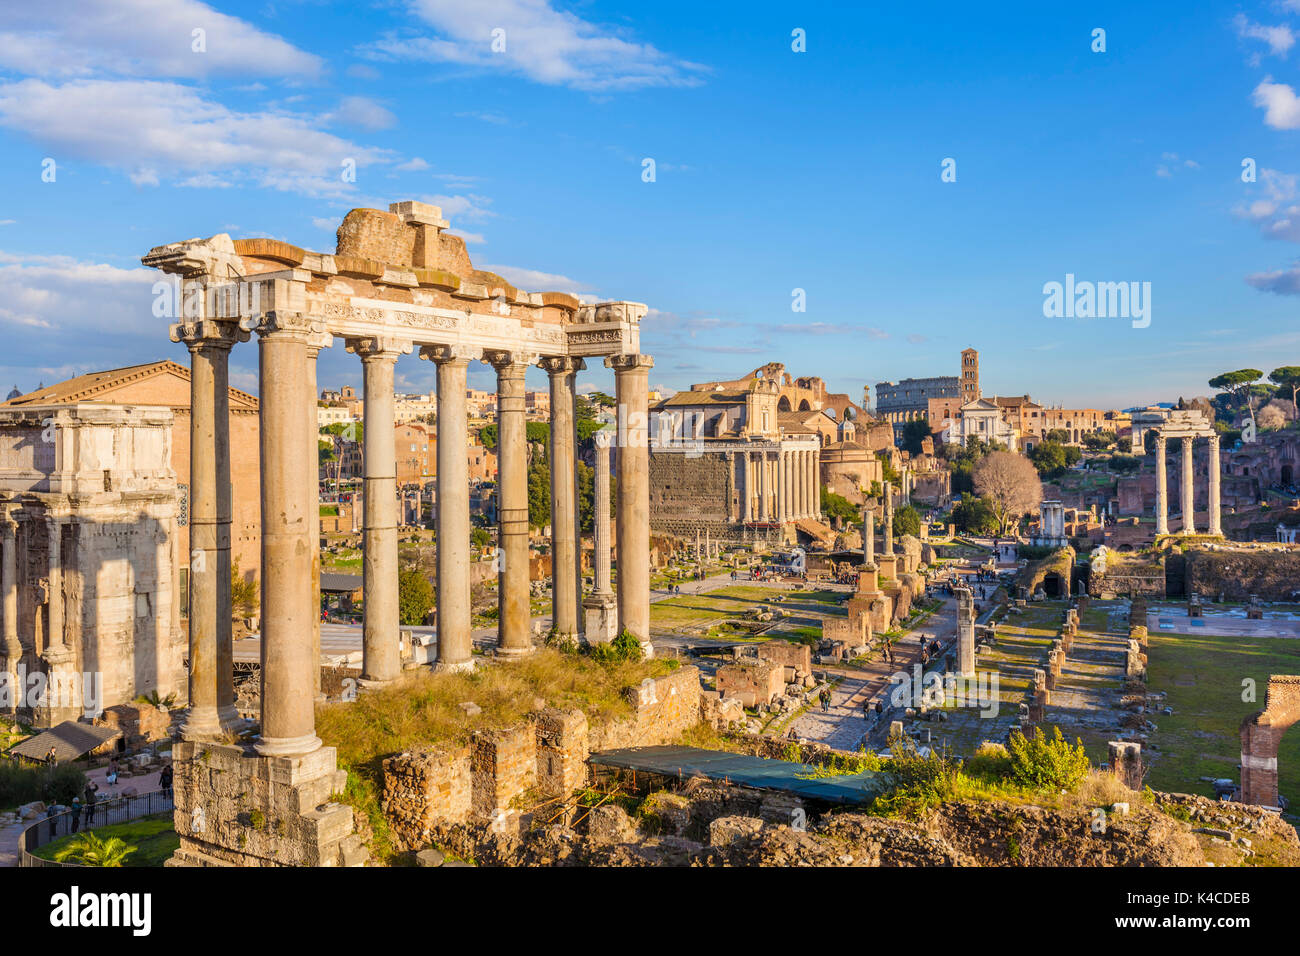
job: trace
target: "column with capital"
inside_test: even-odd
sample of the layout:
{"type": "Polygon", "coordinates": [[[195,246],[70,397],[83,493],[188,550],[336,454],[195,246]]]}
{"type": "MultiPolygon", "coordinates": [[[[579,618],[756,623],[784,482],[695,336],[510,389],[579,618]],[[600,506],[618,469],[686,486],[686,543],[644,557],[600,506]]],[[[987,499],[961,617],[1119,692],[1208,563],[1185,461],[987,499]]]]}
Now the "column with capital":
{"type": "Polygon", "coordinates": [[[1181,501],[1183,516],[1182,535],[1195,535],[1194,502],[1194,481],[1193,440],[1192,436],[1184,436],[1182,440],[1182,448],[1181,501]]]}
{"type": "Polygon", "coordinates": [[[307,391],[307,349],[313,330],[308,317],[299,313],[272,311],[240,324],[259,335],[259,405],[262,539],[261,732],[255,748],[264,756],[293,756],[309,754],[322,747],[314,729],[315,668],[319,664],[313,657],[311,502],[304,493],[302,458],[315,433],[303,434],[304,417],[301,406],[307,391]]]}
{"type": "Polygon", "coordinates": [[[788,518],[789,488],[789,473],[787,451],[778,447],[776,459],[777,465],[777,522],[784,524],[788,518]]]}
{"type": "Polygon", "coordinates": [[[586,366],[581,358],[543,357],[539,364],[549,375],[551,414],[550,443],[552,559],[552,621],[557,634],[565,638],[577,637],[578,629],[578,570],[576,496],[575,459],[575,374],[586,366]]]}
{"type": "Polygon", "coordinates": [[[647,439],[648,371],[654,362],[649,356],[634,353],[606,357],[606,366],[615,371],[616,396],[622,423],[618,452],[617,518],[616,522],[619,575],[617,583],[620,629],[628,631],[645,645],[649,644],[649,460],[647,439]]]}
{"type": "Polygon", "coordinates": [[[1167,484],[1166,439],[1164,435],[1158,432],[1156,437],[1155,446],[1156,494],[1155,535],[1168,535],[1168,503],[1167,484]]]}
{"type": "Polygon", "coordinates": [[[887,482],[884,489],[885,511],[884,544],[884,555],[891,558],[894,554],[893,527],[894,510],[893,505],[892,485],[887,482]]]}
{"type": "Polygon", "coordinates": [[[420,351],[421,356],[437,365],[437,476],[436,480],[437,546],[437,626],[438,656],[436,669],[440,671],[459,671],[473,669],[471,620],[470,543],[471,524],[470,520],[467,441],[467,362],[480,358],[480,352],[460,346],[423,346],[420,351]]]}
{"type": "Polygon", "coordinates": [[[498,389],[497,409],[498,429],[498,539],[500,567],[498,578],[498,655],[506,658],[526,655],[533,650],[531,639],[526,423],[525,410],[525,375],[527,367],[537,361],[537,356],[511,351],[489,351],[483,358],[496,369],[498,389]]]}
{"type": "Polygon", "coordinates": [[[0,712],[13,714],[22,703],[22,691],[19,680],[18,668],[22,659],[22,647],[18,635],[17,526],[12,506],[5,506],[0,513],[0,609],[4,615],[0,626],[0,679],[7,682],[0,690],[0,712]]]}
{"type": "Polygon", "coordinates": [[[379,685],[397,679],[401,670],[399,622],[397,515],[394,389],[395,364],[399,355],[411,351],[411,342],[376,336],[347,339],[347,350],[362,357],[364,390],[363,465],[364,510],[363,523],[363,637],[362,682],[379,685]]]}
{"type": "Polygon", "coordinates": [[[1220,484],[1220,436],[1216,433],[1211,433],[1208,438],[1208,526],[1207,533],[1214,536],[1222,536],[1221,517],[1220,484]]]}
{"type": "Polygon", "coordinates": [[[191,355],[189,514],[189,706],[181,731],[187,740],[213,740],[239,723],[234,701],[231,578],[231,527],[232,517],[228,359],[232,345],[249,337],[233,320],[208,319],[171,326],[171,340],[186,343],[191,355]]]}
{"type": "Polygon", "coordinates": [[[47,683],[44,700],[35,707],[35,725],[40,726],[52,726],[65,720],[80,717],[75,677],[76,651],[66,643],[62,547],[63,531],[68,515],[48,512],[46,516],[48,563],[48,590],[46,648],[41,656],[46,665],[47,683]]]}
{"type": "Polygon", "coordinates": [[[747,523],[753,521],[753,473],[751,457],[748,451],[743,451],[741,455],[743,464],[743,489],[741,515],[742,522],[747,523]]]}

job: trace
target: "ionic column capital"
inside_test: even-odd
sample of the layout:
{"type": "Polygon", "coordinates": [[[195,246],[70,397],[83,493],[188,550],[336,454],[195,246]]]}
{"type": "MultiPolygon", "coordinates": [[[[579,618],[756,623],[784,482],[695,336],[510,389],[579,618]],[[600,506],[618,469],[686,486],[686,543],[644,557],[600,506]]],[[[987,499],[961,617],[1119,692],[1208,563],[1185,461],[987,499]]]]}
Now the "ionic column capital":
{"type": "Polygon", "coordinates": [[[422,345],[419,350],[419,358],[436,363],[436,365],[455,364],[467,365],[471,361],[476,361],[482,359],[482,350],[464,345],[422,345]]]}
{"type": "Polygon", "coordinates": [[[582,358],[566,356],[542,356],[536,364],[552,376],[576,373],[586,368],[586,363],[582,358]]]}
{"type": "Polygon", "coordinates": [[[412,341],[389,336],[364,336],[345,339],[346,350],[359,356],[363,361],[382,361],[395,363],[400,355],[412,353],[413,347],[412,341]]]}
{"type": "Polygon", "coordinates": [[[207,348],[224,349],[228,350],[238,342],[247,342],[251,333],[241,327],[239,321],[219,319],[199,319],[192,321],[174,323],[168,328],[171,341],[186,344],[191,351],[207,348]]]}
{"type": "Polygon", "coordinates": [[[640,369],[648,369],[654,365],[654,357],[641,353],[629,353],[623,354],[606,356],[604,360],[605,367],[609,368],[617,372],[628,372],[640,369]]]}

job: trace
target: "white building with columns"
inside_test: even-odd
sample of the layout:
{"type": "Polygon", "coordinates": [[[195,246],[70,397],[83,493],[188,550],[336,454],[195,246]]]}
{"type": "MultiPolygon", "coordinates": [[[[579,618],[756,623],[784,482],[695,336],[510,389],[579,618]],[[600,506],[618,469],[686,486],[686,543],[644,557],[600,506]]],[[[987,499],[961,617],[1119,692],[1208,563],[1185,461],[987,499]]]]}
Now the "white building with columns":
{"type": "Polygon", "coordinates": [[[810,429],[783,431],[778,414],[779,388],[776,382],[757,379],[738,387],[729,386],[680,392],[654,406],[651,414],[650,495],[650,523],[655,532],[690,538],[701,532],[721,541],[762,541],[774,544],[797,542],[798,522],[820,519],[820,436],[810,429]]]}

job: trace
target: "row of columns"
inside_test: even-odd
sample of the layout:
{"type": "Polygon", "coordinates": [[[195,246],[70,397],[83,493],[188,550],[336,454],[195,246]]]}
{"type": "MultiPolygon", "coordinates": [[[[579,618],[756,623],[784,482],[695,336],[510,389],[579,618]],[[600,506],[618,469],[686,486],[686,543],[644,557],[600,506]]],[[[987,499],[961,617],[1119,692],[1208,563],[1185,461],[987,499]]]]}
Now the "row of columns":
{"type": "MultiPolygon", "coordinates": [[[[190,707],[183,729],[188,739],[211,739],[239,724],[234,706],[230,600],[230,473],[228,363],[230,348],[256,330],[259,340],[262,553],[262,732],[256,746],[265,755],[305,754],[321,746],[314,730],[314,702],[320,691],[319,526],[315,365],[319,350],[333,343],[329,332],[300,313],[271,312],[241,325],[214,319],[173,326],[172,337],[191,349],[191,493],[190,707]]],[[[554,623],[560,634],[577,636],[582,602],[576,461],[575,381],[582,359],[430,344],[419,355],[437,365],[438,550],[437,557],[439,670],[472,667],[466,387],[468,361],[482,359],[496,368],[498,388],[499,655],[516,658],[531,651],[525,372],[536,361],[550,375],[554,623]]],[[[382,685],[400,674],[394,373],[398,356],[411,352],[413,343],[381,337],[349,338],[346,348],[362,358],[364,379],[363,682],[382,685]]],[[[646,642],[649,636],[649,470],[646,422],[650,357],[632,354],[609,357],[619,403],[617,533],[619,566],[617,605],[619,626],[646,642]]],[[[607,460],[597,472],[597,595],[610,593],[607,460]]],[[[13,580],[4,562],[13,561],[11,544],[0,559],[6,582],[13,580]]],[[[57,576],[57,537],[51,543],[51,579],[57,576]]],[[[8,652],[9,590],[3,594],[8,652]]]]}
{"type": "Polygon", "coordinates": [[[740,521],[745,522],[783,522],[806,518],[816,518],[820,513],[820,485],[818,477],[818,452],[810,449],[781,449],[773,451],[742,452],[741,482],[742,486],[740,521]]]}
{"type": "MultiPolygon", "coordinates": [[[[1220,490],[1220,438],[1217,433],[1208,434],[1208,522],[1207,535],[1222,536],[1220,490]]],[[[1181,440],[1182,445],[1181,464],[1181,505],[1183,520],[1182,534],[1195,535],[1195,507],[1193,445],[1194,437],[1184,436],[1181,440]]],[[[1167,439],[1164,434],[1157,434],[1155,451],[1156,461],[1156,535],[1169,535],[1168,514],[1167,463],[1166,464],[1167,439]]]]}

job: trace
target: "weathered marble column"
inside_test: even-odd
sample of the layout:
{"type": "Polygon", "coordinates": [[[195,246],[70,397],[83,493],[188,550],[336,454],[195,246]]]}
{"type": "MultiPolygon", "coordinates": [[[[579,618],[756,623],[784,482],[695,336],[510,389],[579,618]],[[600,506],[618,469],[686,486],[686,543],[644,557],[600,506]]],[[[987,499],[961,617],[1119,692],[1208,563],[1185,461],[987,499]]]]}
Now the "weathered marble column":
{"type": "Polygon", "coordinates": [[[550,445],[552,560],[552,621],[557,634],[568,639],[578,634],[578,590],[576,584],[579,557],[576,548],[577,515],[575,511],[575,392],[576,372],[586,367],[581,358],[545,357],[539,363],[549,376],[551,410],[550,445]]]}
{"type": "Polygon", "coordinates": [[[1218,536],[1223,534],[1221,524],[1220,478],[1220,436],[1216,433],[1212,433],[1208,438],[1208,534],[1218,536]]]}
{"type": "Polygon", "coordinates": [[[616,398],[624,425],[618,448],[617,522],[619,573],[617,584],[620,629],[628,631],[646,645],[649,641],[649,457],[647,439],[648,371],[654,360],[646,355],[633,353],[606,357],[606,366],[615,370],[616,398]]]}
{"type": "Polygon", "coordinates": [[[863,526],[863,564],[865,568],[873,570],[876,566],[875,562],[874,537],[874,516],[869,506],[865,502],[862,508],[863,526]]]}
{"type": "Polygon", "coordinates": [[[312,617],[311,501],[304,495],[303,459],[309,438],[314,447],[315,432],[303,435],[304,418],[301,405],[306,394],[308,341],[313,331],[310,321],[300,313],[269,311],[257,322],[247,321],[243,328],[259,333],[259,396],[262,542],[261,733],[255,748],[265,757],[309,754],[322,746],[314,730],[314,670],[312,617]]]}
{"type": "Polygon", "coordinates": [[[886,483],[884,488],[885,510],[884,545],[884,556],[894,556],[893,525],[894,514],[892,488],[891,483],[886,483]]]}
{"type": "Polygon", "coordinates": [[[498,434],[498,533],[501,558],[498,597],[498,656],[519,657],[532,652],[530,610],[529,537],[525,400],[525,375],[527,367],[537,361],[537,356],[509,351],[486,352],[484,359],[496,369],[498,389],[497,412],[498,434]]]}
{"type": "Polygon", "coordinates": [[[374,336],[347,340],[347,349],[362,358],[364,391],[363,466],[364,509],[363,524],[363,598],[364,602],[362,680],[370,684],[381,684],[397,679],[401,670],[399,621],[396,463],[395,458],[394,383],[396,358],[413,347],[410,342],[374,336]]]}
{"type": "Polygon", "coordinates": [[[437,520],[437,624],[438,658],[436,668],[441,672],[473,669],[471,612],[470,545],[471,524],[470,520],[467,441],[467,368],[469,361],[479,359],[480,352],[460,346],[423,346],[420,351],[421,356],[437,365],[437,520]]]}
{"type": "Polygon", "coordinates": [[[770,518],[769,504],[770,490],[770,482],[769,457],[765,449],[758,454],[759,519],[763,522],[768,522],[770,518]]]}
{"type": "Polygon", "coordinates": [[[1166,437],[1162,434],[1157,434],[1155,445],[1156,493],[1156,523],[1155,532],[1156,536],[1168,534],[1168,509],[1166,447],[1166,437]]]}
{"type": "Polygon", "coordinates": [[[319,500],[320,494],[319,436],[320,428],[316,409],[319,395],[317,381],[317,361],[321,349],[332,345],[332,336],[326,332],[309,338],[306,364],[307,398],[304,403],[308,418],[307,432],[312,438],[312,452],[305,470],[306,491],[311,504],[310,518],[312,541],[311,553],[312,559],[313,629],[314,688],[316,699],[323,699],[321,677],[321,605],[320,588],[321,568],[320,549],[321,529],[319,500]]]}
{"type": "Polygon", "coordinates": [[[18,526],[11,509],[7,506],[0,514],[0,608],[3,614],[3,620],[0,624],[0,679],[7,682],[5,689],[7,699],[0,708],[0,712],[14,713],[22,702],[22,689],[19,684],[18,666],[22,658],[22,649],[18,628],[17,533],[18,526]]]}
{"type": "Polygon", "coordinates": [[[77,688],[75,678],[76,652],[66,641],[62,553],[62,530],[68,515],[60,513],[48,513],[46,519],[48,542],[48,591],[46,649],[41,658],[46,662],[47,682],[45,701],[36,708],[36,725],[51,726],[67,719],[79,717],[77,688]]]}
{"type": "Polygon", "coordinates": [[[1194,477],[1193,444],[1194,439],[1190,436],[1184,436],[1182,440],[1182,470],[1181,481],[1183,521],[1182,534],[1195,535],[1194,500],[1194,477]]]}
{"type": "Polygon", "coordinates": [[[612,434],[608,430],[595,433],[595,465],[593,481],[593,498],[594,590],[583,602],[585,614],[584,638],[588,644],[608,643],[617,636],[618,615],[617,604],[611,585],[610,522],[610,447],[612,434]]]}
{"type": "Polygon", "coordinates": [[[189,706],[181,729],[185,739],[211,741],[240,722],[234,705],[231,576],[231,538],[232,504],[230,459],[228,359],[232,345],[249,337],[234,321],[208,320],[175,324],[169,332],[173,341],[186,343],[191,355],[190,398],[189,555],[189,706]]]}

